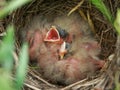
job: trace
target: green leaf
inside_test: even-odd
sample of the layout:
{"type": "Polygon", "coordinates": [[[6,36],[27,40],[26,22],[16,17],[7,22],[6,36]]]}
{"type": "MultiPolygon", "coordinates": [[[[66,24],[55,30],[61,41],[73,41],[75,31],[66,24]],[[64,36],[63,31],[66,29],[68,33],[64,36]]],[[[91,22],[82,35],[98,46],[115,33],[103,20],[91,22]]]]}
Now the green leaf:
{"type": "Polygon", "coordinates": [[[105,5],[103,2],[103,0],[90,0],[90,1],[94,6],[95,4],[95,6],[98,10],[102,12],[103,15],[107,18],[109,22],[113,24],[113,19],[112,15],[110,11],[105,5]]]}
{"type": "Polygon", "coordinates": [[[28,45],[26,44],[24,44],[21,51],[20,56],[19,66],[18,67],[16,73],[16,86],[17,90],[20,90],[23,85],[27,71],[28,61],[28,45]]]}
{"type": "Polygon", "coordinates": [[[117,12],[116,18],[114,22],[114,26],[119,35],[120,35],[120,9],[118,9],[117,12]]]}
{"type": "Polygon", "coordinates": [[[0,66],[1,64],[0,71],[0,90],[13,90],[13,85],[11,84],[13,84],[10,78],[12,67],[13,69],[13,57],[12,53],[14,50],[14,28],[12,25],[8,27],[7,30],[7,35],[3,38],[3,42],[1,43],[0,44],[0,66]]]}
{"type": "Polygon", "coordinates": [[[9,14],[11,12],[12,12],[23,5],[31,1],[32,0],[13,0],[8,3],[7,4],[4,8],[0,10],[0,18],[2,18],[9,14]]]}
{"type": "Polygon", "coordinates": [[[0,70],[0,90],[15,90],[15,88],[14,88],[12,80],[10,79],[10,75],[12,75],[8,72],[6,72],[3,68],[1,69],[0,70]]]}
{"type": "Polygon", "coordinates": [[[115,74],[115,90],[119,90],[120,88],[120,81],[119,83],[120,72],[118,70],[115,74]]]}
{"type": "Polygon", "coordinates": [[[14,50],[14,27],[13,26],[9,26],[7,29],[7,34],[4,38],[3,41],[0,46],[0,62],[4,69],[8,70],[6,71],[11,71],[13,64],[13,55],[12,54],[14,50]]]}

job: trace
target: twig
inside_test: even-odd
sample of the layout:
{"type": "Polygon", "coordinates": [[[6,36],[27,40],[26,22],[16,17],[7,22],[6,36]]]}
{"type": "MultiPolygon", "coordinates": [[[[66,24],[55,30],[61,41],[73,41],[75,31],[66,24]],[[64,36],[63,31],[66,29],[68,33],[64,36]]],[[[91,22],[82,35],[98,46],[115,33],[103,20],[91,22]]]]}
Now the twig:
{"type": "Polygon", "coordinates": [[[6,32],[2,32],[1,34],[0,32],[0,37],[6,36],[6,32]]]}
{"type": "Polygon", "coordinates": [[[62,90],[66,90],[72,87],[81,83],[85,82],[87,79],[83,79],[83,80],[77,82],[69,85],[61,89],[62,90]]]}
{"type": "MultiPolygon", "coordinates": [[[[42,90],[32,85],[27,84],[29,83],[25,83],[23,84],[30,88],[34,90],[42,90]]],[[[10,77],[11,79],[15,81],[15,78],[11,76],[10,77]]]]}
{"type": "Polygon", "coordinates": [[[15,67],[17,67],[19,62],[18,56],[17,56],[16,52],[11,53],[13,54],[13,57],[15,61],[15,67]]]}
{"type": "Polygon", "coordinates": [[[68,16],[76,10],[83,4],[84,0],[82,0],[82,1],[78,3],[79,4],[75,6],[68,14],[68,16]]]}
{"type": "Polygon", "coordinates": [[[98,83],[102,80],[101,78],[97,78],[93,80],[91,80],[82,84],[76,85],[77,86],[73,87],[74,89],[72,90],[76,90],[82,87],[86,87],[94,85],[98,83]]]}
{"type": "Polygon", "coordinates": [[[94,88],[95,90],[97,89],[100,90],[98,89],[102,90],[105,90],[105,86],[108,81],[107,78],[103,78],[94,88]]]}
{"type": "Polygon", "coordinates": [[[36,75],[32,72],[30,70],[30,74],[33,76],[46,84],[51,87],[55,87],[55,85],[53,85],[48,82],[40,77],[36,75]]]}
{"type": "Polygon", "coordinates": [[[96,35],[96,31],[92,20],[90,16],[89,12],[88,10],[87,15],[88,22],[91,28],[92,32],[96,35]]]}
{"type": "Polygon", "coordinates": [[[43,90],[41,89],[40,89],[34,86],[30,85],[26,83],[23,84],[30,88],[34,90],[43,90]]]}

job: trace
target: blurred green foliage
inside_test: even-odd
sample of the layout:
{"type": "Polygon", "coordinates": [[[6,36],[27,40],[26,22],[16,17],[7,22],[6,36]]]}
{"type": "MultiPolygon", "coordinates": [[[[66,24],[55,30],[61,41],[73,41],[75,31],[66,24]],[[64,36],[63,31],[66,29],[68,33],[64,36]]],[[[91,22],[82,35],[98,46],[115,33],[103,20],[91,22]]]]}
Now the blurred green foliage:
{"type": "Polygon", "coordinates": [[[11,0],[8,2],[4,3],[5,7],[1,10],[0,11],[0,18],[3,18],[7,15],[11,13],[18,8],[27,3],[31,1],[32,0],[11,0]]]}
{"type": "MultiPolygon", "coordinates": [[[[112,25],[118,33],[119,36],[120,34],[120,9],[117,10],[115,21],[114,18],[111,13],[107,6],[105,5],[103,1],[105,0],[90,0],[90,1],[94,6],[95,4],[95,6],[107,19],[112,25]]],[[[120,84],[119,79],[120,75],[119,77],[120,73],[120,71],[118,75],[118,72],[114,75],[116,75],[115,78],[115,90],[120,90],[120,84]]]]}
{"type": "MultiPolygon", "coordinates": [[[[19,59],[19,64],[17,68],[16,69],[15,74],[15,78],[14,82],[11,78],[12,76],[12,71],[14,68],[13,61],[14,63],[13,54],[15,48],[14,43],[15,45],[14,27],[14,25],[9,25],[7,29],[6,28],[7,34],[0,43],[0,90],[21,90],[22,87],[24,83],[25,77],[27,72],[28,60],[28,45],[25,43],[22,48],[20,52],[19,59]]],[[[9,0],[9,2],[4,3],[3,4],[1,0],[0,6],[2,4],[5,6],[1,9],[0,10],[0,19],[2,19],[15,10],[25,4],[31,1],[32,0],[9,0]]]]}
{"type": "Polygon", "coordinates": [[[16,72],[16,86],[17,90],[20,90],[24,83],[24,82],[26,75],[27,71],[28,59],[28,45],[26,44],[24,44],[21,50],[21,52],[19,56],[19,61],[20,59],[19,64],[19,65],[16,72]]]}
{"type": "Polygon", "coordinates": [[[90,1],[94,6],[95,4],[95,6],[106,18],[112,25],[113,23],[113,17],[109,9],[104,3],[103,1],[105,0],[90,0],[90,1]]]}
{"type": "Polygon", "coordinates": [[[13,65],[11,64],[13,64],[13,60],[12,53],[14,50],[14,37],[13,39],[14,35],[13,30],[14,30],[13,26],[9,26],[7,29],[7,35],[8,36],[4,37],[3,41],[0,46],[0,62],[2,65],[2,66],[5,70],[10,71],[11,70],[13,65]]]}
{"type": "Polygon", "coordinates": [[[0,66],[1,64],[0,69],[0,90],[14,90],[14,87],[12,87],[13,83],[10,83],[13,81],[10,79],[11,73],[13,71],[11,71],[13,67],[13,58],[12,53],[14,50],[14,42],[13,38],[14,40],[13,36],[14,38],[13,30],[13,26],[9,26],[7,29],[7,36],[5,37],[4,38],[2,43],[0,43],[0,66]]]}
{"type": "Polygon", "coordinates": [[[114,26],[119,35],[120,35],[120,9],[118,9],[117,12],[116,18],[114,22],[114,26]]]}

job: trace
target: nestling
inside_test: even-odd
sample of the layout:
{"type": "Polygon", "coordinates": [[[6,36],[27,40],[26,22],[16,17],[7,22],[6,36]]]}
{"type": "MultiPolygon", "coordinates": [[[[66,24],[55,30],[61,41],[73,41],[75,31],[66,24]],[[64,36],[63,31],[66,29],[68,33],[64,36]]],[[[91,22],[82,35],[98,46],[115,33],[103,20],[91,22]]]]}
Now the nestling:
{"type": "Polygon", "coordinates": [[[29,55],[31,60],[37,60],[39,64],[40,68],[40,71],[43,76],[52,82],[57,83],[65,84],[67,85],[83,79],[87,77],[87,76],[94,75],[95,72],[103,67],[104,63],[104,61],[100,60],[98,56],[100,54],[100,50],[101,50],[100,46],[93,36],[92,37],[91,32],[88,23],[83,20],[79,15],[80,14],[72,14],[69,16],[65,15],[53,17],[42,17],[38,19],[35,19],[32,24],[26,31],[26,40],[29,44],[29,55]]]}

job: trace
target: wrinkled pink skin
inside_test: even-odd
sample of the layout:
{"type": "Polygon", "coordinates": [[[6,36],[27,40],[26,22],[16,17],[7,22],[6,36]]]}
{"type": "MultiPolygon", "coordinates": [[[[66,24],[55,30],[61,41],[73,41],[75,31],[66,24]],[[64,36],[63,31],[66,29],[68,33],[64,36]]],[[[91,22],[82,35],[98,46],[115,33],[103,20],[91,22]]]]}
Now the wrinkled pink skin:
{"type": "MultiPolygon", "coordinates": [[[[93,39],[86,36],[84,38],[84,34],[83,34],[78,30],[75,29],[74,28],[75,25],[75,28],[80,28],[76,25],[78,24],[73,24],[68,27],[72,26],[74,27],[70,30],[68,30],[69,36],[65,41],[71,43],[71,48],[69,52],[68,53],[69,55],[67,55],[62,59],[60,60],[58,53],[60,46],[60,44],[56,43],[44,42],[44,39],[46,31],[45,32],[38,29],[34,30],[34,33],[33,31],[28,31],[27,36],[27,40],[29,43],[29,55],[31,60],[35,58],[38,62],[40,67],[40,71],[43,73],[44,77],[51,81],[55,83],[60,83],[65,84],[67,85],[83,79],[87,77],[88,76],[93,75],[95,72],[96,71],[102,68],[105,62],[98,59],[97,55],[99,55],[100,49],[100,47],[98,43],[93,39]],[[76,35],[75,36],[75,39],[74,37],[72,34],[76,35]],[[73,54],[69,54],[71,51],[72,53],[73,54]],[[72,30],[73,30],[77,30],[75,31],[72,30]],[[31,33],[32,32],[32,35],[31,33]]],[[[58,23],[58,25],[60,20],[58,18],[58,21],[57,20],[54,22],[59,22],[58,23]]]]}

